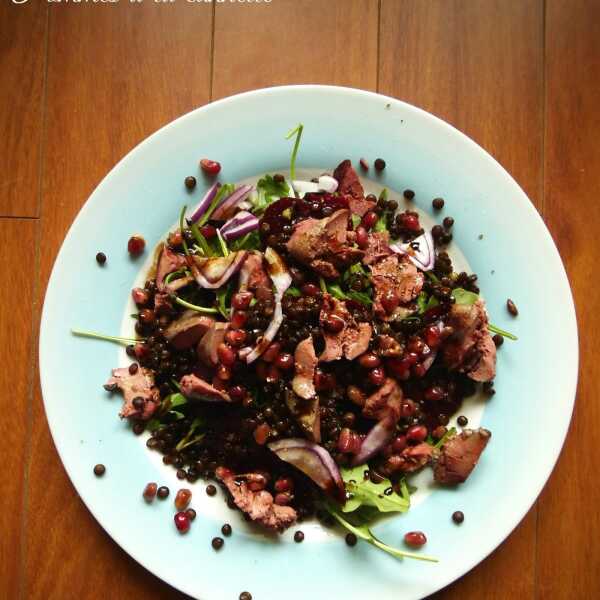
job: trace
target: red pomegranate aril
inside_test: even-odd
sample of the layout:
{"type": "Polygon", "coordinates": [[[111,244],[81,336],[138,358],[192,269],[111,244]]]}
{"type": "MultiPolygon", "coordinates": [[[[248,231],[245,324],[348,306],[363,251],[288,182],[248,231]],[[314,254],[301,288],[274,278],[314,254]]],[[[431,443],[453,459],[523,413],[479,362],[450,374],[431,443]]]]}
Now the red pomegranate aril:
{"type": "Polygon", "coordinates": [[[274,486],[275,491],[279,493],[287,492],[293,489],[293,480],[287,477],[283,477],[276,480],[274,486]]]}
{"type": "Polygon", "coordinates": [[[266,350],[265,350],[261,356],[263,361],[271,363],[276,359],[280,352],[281,348],[281,344],[278,342],[272,342],[266,350]]]}
{"type": "Polygon", "coordinates": [[[375,354],[371,352],[368,352],[361,355],[358,359],[359,364],[364,368],[371,369],[377,367],[381,365],[381,359],[375,354]]]}
{"type": "Polygon", "coordinates": [[[200,228],[200,232],[206,239],[210,239],[216,236],[216,228],[209,224],[207,224],[201,227],[200,228]]]}
{"type": "Polygon", "coordinates": [[[414,415],[416,411],[417,407],[414,401],[410,399],[404,399],[401,404],[401,417],[410,417],[414,415]]]}
{"type": "Polygon", "coordinates": [[[274,362],[276,367],[282,370],[287,370],[291,369],[294,365],[294,359],[292,355],[288,353],[282,353],[277,356],[274,362]]]}
{"type": "Polygon", "coordinates": [[[405,359],[407,365],[410,366],[415,365],[418,361],[419,355],[413,352],[408,352],[404,358],[404,361],[405,359]]]}
{"type": "Polygon", "coordinates": [[[224,381],[229,381],[231,378],[231,369],[227,366],[223,364],[220,364],[217,368],[216,375],[219,380],[224,381]]]}
{"type": "Polygon", "coordinates": [[[289,493],[278,493],[277,495],[276,493],[274,500],[275,504],[279,505],[280,506],[284,506],[288,505],[291,501],[292,497],[289,493]]]}
{"type": "Polygon", "coordinates": [[[405,543],[410,546],[415,547],[422,547],[428,541],[424,533],[420,531],[413,531],[405,534],[404,539],[405,543]]]}
{"type": "Polygon", "coordinates": [[[422,378],[425,374],[427,372],[427,368],[422,364],[417,364],[412,367],[412,374],[416,377],[418,378],[422,378]]]}
{"type": "Polygon", "coordinates": [[[424,335],[425,341],[430,348],[434,349],[438,347],[441,341],[441,335],[440,331],[438,327],[433,325],[426,328],[424,335]]]}
{"type": "Polygon", "coordinates": [[[385,382],[386,376],[384,369],[381,367],[376,367],[371,370],[368,375],[369,381],[374,385],[379,387],[385,382]]]}
{"type": "Polygon", "coordinates": [[[334,314],[330,314],[325,316],[323,320],[323,325],[326,330],[332,333],[337,333],[341,332],[345,325],[345,321],[340,317],[334,314]]]}
{"type": "Polygon", "coordinates": [[[139,307],[141,307],[147,304],[149,300],[149,294],[146,289],[140,288],[134,288],[132,291],[132,298],[135,304],[139,307]]]}
{"type": "Polygon", "coordinates": [[[139,360],[141,360],[148,357],[150,353],[150,351],[147,345],[143,343],[136,343],[134,347],[134,351],[135,357],[139,360]]]}
{"type": "Polygon", "coordinates": [[[317,369],[315,373],[314,380],[315,388],[319,391],[325,391],[330,390],[334,388],[336,384],[336,380],[333,374],[323,372],[321,369],[317,369]]]}
{"type": "Polygon", "coordinates": [[[399,299],[397,294],[395,290],[390,290],[385,293],[381,300],[381,304],[384,310],[387,314],[391,314],[395,311],[399,304],[399,299]]]}
{"type": "Polygon", "coordinates": [[[246,340],[246,332],[243,330],[238,329],[234,330],[228,330],[225,336],[225,340],[232,346],[237,347],[241,346],[246,340]]]}
{"type": "Polygon", "coordinates": [[[409,230],[413,231],[417,231],[421,229],[418,217],[408,214],[404,214],[401,221],[403,227],[409,230]]]}
{"type": "Polygon", "coordinates": [[[233,295],[231,303],[234,308],[243,310],[249,307],[253,297],[253,293],[249,291],[240,291],[233,295]]]}
{"type": "Polygon", "coordinates": [[[368,211],[362,218],[361,225],[367,229],[371,229],[378,221],[378,215],[373,211],[368,211]]]}
{"type": "Polygon", "coordinates": [[[219,162],[205,158],[200,160],[200,166],[203,172],[209,175],[216,175],[221,171],[221,166],[219,162]]]}
{"type": "Polygon", "coordinates": [[[232,316],[230,323],[231,328],[236,330],[242,328],[245,324],[248,318],[247,313],[243,311],[235,311],[232,316]]]}
{"type": "Polygon", "coordinates": [[[265,444],[269,436],[271,429],[269,425],[264,423],[255,428],[253,435],[255,440],[257,444],[261,445],[265,444]]]}
{"type": "Polygon", "coordinates": [[[407,446],[407,440],[406,436],[402,435],[400,435],[395,438],[392,442],[391,446],[394,453],[398,453],[403,451],[407,446]]]}
{"type": "Polygon", "coordinates": [[[143,492],[143,497],[145,501],[149,503],[153,501],[156,496],[158,487],[156,483],[152,482],[146,485],[143,492]]]}
{"type": "Polygon", "coordinates": [[[342,453],[357,453],[359,450],[361,445],[361,441],[359,437],[355,432],[348,428],[342,428],[338,440],[337,445],[337,449],[342,453]]]}
{"type": "Polygon", "coordinates": [[[319,287],[314,284],[310,283],[306,283],[308,284],[304,284],[301,288],[302,295],[309,296],[313,297],[319,294],[319,287]]]}
{"type": "Polygon", "coordinates": [[[183,488],[178,490],[176,495],[174,501],[175,506],[178,511],[184,511],[188,506],[191,500],[192,494],[191,489],[183,488]]]}
{"type": "Polygon", "coordinates": [[[270,364],[267,371],[266,380],[269,383],[273,383],[279,380],[281,376],[279,369],[273,364],[270,364]]]}
{"type": "Polygon", "coordinates": [[[413,425],[408,429],[406,433],[406,437],[407,441],[419,443],[424,441],[426,439],[428,431],[424,425],[413,425]]]}
{"type": "Polygon", "coordinates": [[[175,525],[178,531],[183,534],[188,532],[190,528],[191,522],[188,515],[184,512],[177,512],[174,516],[175,525]]]}
{"type": "Polygon", "coordinates": [[[424,347],[424,343],[422,339],[417,337],[413,337],[409,339],[407,347],[410,352],[420,355],[424,347]]]}
{"type": "Polygon", "coordinates": [[[236,359],[236,352],[228,345],[224,343],[220,343],[217,348],[217,354],[218,358],[223,365],[230,367],[235,363],[236,359]]]}
{"type": "Polygon", "coordinates": [[[131,256],[136,257],[142,254],[145,248],[145,242],[144,238],[139,235],[134,235],[130,237],[127,245],[128,251],[131,256]]]}
{"type": "Polygon", "coordinates": [[[156,319],[156,317],[155,312],[151,309],[146,308],[142,310],[139,314],[139,321],[145,324],[149,324],[153,323],[156,319]]]}
{"type": "Polygon", "coordinates": [[[356,242],[360,249],[364,249],[368,246],[369,242],[369,236],[367,231],[362,225],[357,227],[356,232],[356,242]]]}
{"type": "Polygon", "coordinates": [[[438,401],[443,399],[446,395],[443,389],[439,386],[431,386],[426,389],[424,394],[426,399],[432,401],[438,401]]]}
{"type": "Polygon", "coordinates": [[[229,390],[229,394],[232,399],[237,401],[241,400],[245,397],[246,393],[245,387],[238,385],[234,386],[232,386],[229,390]]]}
{"type": "Polygon", "coordinates": [[[403,358],[404,359],[390,359],[386,361],[386,368],[397,378],[401,380],[407,380],[410,376],[410,364],[408,364],[407,359],[403,358]]]}
{"type": "Polygon", "coordinates": [[[369,169],[369,164],[365,158],[361,158],[359,161],[359,163],[361,167],[364,171],[368,171],[369,169]]]}

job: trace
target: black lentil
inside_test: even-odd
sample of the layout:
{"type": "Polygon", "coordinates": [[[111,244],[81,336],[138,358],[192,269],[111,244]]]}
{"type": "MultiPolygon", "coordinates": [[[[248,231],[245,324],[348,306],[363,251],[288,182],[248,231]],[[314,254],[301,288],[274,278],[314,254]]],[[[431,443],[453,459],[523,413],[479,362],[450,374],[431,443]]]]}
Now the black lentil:
{"type": "Polygon", "coordinates": [[[435,210],[441,210],[444,206],[444,200],[441,198],[436,198],[432,200],[432,205],[435,210]]]}
{"type": "Polygon", "coordinates": [[[494,343],[496,347],[500,347],[504,342],[504,337],[500,334],[495,334],[492,338],[494,343]]]}
{"type": "Polygon", "coordinates": [[[208,496],[215,496],[217,492],[217,491],[216,487],[212,484],[208,484],[206,488],[206,492],[208,496]]]}
{"type": "Polygon", "coordinates": [[[197,181],[195,177],[193,176],[187,176],[184,181],[185,187],[189,190],[193,190],[196,186],[197,181]]]}
{"type": "Polygon", "coordinates": [[[452,228],[454,224],[454,220],[452,217],[448,216],[443,219],[443,224],[444,228],[448,230],[452,228]]]}
{"type": "Polygon", "coordinates": [[[300,531],[296,531],[294,535],[294,540],[296,543],[300,543],[303,542],[304,538],[305,537],[303,532],[299,530],[300,531]]]}
{"type": "Polygon", "coordinates": [[[508,311],[511,315],[516,317],[518,314],[518,310],[513,300],[509,299],[508,299],[506,305],[507,303],[507,309],[508,311]]]}
{"type": "MultiPolygon", "coordinates": [[[[129,367],[129,372],[131,375],[135,375],[138,371],[139,366],[138,365],[137,363],[132,363],[129,367]]],[[[143,403],[143,398],[142,401],[143,403]]]]}
{"type": "Polygon", "coordinates": [[[104,252],[98,252],[96,255],[96,260],[99,265],[104,265],[106,262],[107,258],[104,252]]]}
{"type": "Polygon", "coordinates": [[[345,539],[347,545],[352,547],[356,545],[357,543],[357,536],[353,533],[350,533],[346,534],[345,539]]]}
{"type": "Polygon", "coordinates": [[[224,540],[220,537],[216,537],[212,539],[211,546],[212,544],[213,549],[218,550],[222,548],[224,544],[224,540]]]}
{"type": "Polygon", "coordinates": [[[160,499],[166,499],[169,495],[170,491],[168,487],[166,486],[162,486],[158,488],[157,493],[157,497],[160,499]]]}
{"type": "Polygon", "coordinates": [[[191,522],[192,521],[196,518],[197,514],[195,510],[192,508],[188,508],[185,512],[185,513],[191,522]]]}
{"type": "Polygon", "coordinates": [[[252,600],[252,596],[249,592],[245,591],[241,593],[239,597],[239,600],[252,600]]]}
{"type": "Polygon", "coordinates": [[[466,416],[462,415],[461,415],[457,418],[457,422],[459,426],[464,427],[468,424],[468,420],[466,416]]]}
{"type": "Polygon", "coordinates": [[[403,196],[408,200],[413,200],[415,196],[415,192],[414,191],[410,189],[406,189],[405,191],[404,189],[403,196]]]}
{"type": "Polygon", "coordinates": [[[141,421],[137,421],[132,425],[132,430],[135,435],[141,435],[145,430],[145,423],[141,421]]]}
{"type": "Polygon", "coordinates": [[[374,162],[374,168],[378,171],[382,171],[384,170],[386,166],[386,162],[382,159],[381,158],[377,158],[374,162]]]}
{"type": "Polygon", "coordinates": [[[104,475],[106,471],[106,467],[102,464],[99,464],[95,465],[93,470],[94,474],[98,477],[100,477],[104,475]]]}
{"type": "Polygon", "coordinates": [[[230,524],[226,523],[221,527],[221,531],[224,536],[229,537],[232,533],[232,528],[230,524]]]}
{"type": "Polygon", "coordinates": [[[464,520],[464,513],[461,511],[455,511],[452,515],[452,520],[457,524],[461,524],[464,520]]]}

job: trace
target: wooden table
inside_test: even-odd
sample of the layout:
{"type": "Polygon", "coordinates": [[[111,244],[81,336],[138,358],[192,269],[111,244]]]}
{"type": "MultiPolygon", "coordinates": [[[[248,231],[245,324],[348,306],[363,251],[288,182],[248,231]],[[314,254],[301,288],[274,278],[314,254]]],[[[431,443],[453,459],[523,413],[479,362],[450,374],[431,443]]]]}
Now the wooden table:
{"type": "Polygon", "coordinates": [[[600,260],[600,3],[596,0],[265,0],[261,4],[128,1],[106,4],[4,0],[0,6],[0,274],[1,386],[2,508],[0,512],[0,598],[182,598],[126,555],[99,526],[76,495],[56,454],[43,411],[37,368],[37,338],[40,310],[52,264],[66,231],[85,199],[112,166],[142,139],[177,116],[203,104],[243,90],[290,83],[330,83],[376,90],[413,103],[454,124],[494,155],[516,178],[544,217],[565,262],[576,300],[581,338],[581,370],[577,402],[570,433],[557,466],[540,499],[506,542],[471,573],[438,594],[438,598],[592,599],[600,597],[600,483],[600,411],[597,357],[600,352],[600,287],[592,278],[600,260]]]}

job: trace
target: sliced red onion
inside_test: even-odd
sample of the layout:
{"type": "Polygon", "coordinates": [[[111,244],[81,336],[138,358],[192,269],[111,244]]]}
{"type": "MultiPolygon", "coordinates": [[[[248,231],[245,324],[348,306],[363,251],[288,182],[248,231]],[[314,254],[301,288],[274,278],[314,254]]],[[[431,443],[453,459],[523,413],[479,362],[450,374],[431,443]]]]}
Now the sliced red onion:
{"type": "Polygon", "coordinates": [[[246,211],[240,211],[225,223],[220,229],[221,234],[225,240],[234,239],[252,231],[257,229],[259,225],[259,219],[252,214],[246,211]]]}
{"type": "Polygon", "coordinates": [[[323,175],[318,178],[318,185],[320,190],[329,193],[333,193],[337,190],[338,186],[338,181],[334,178],[328,175],[323,175]]]}
{"type": "Polygon", "coordinates": [[[189,266],[196,281],[202,288],[209,289],[216,289],[224,285],[229,279],[233,275],[240,269],[247,255],[247,251],[239,251],[230,254],[226,257],[215,257],[207,258],[195,256],[189,257],[189,266]]]}
{"type": "Polygon", "coordinates": [[[392,244],[388,247],[395,253],[406,255],[413,264],[421,270],[426,271],[433,269],[435,261],[434,241],[429,231],[416,238],[411,242],[403,244],[392,244]],[[418,251],[412,247],[418,243],[418,251]]]}
{"type": "Polygon", "coordinates": [[[197,348],[197,353],[200,360],[203,363],[207,366],[216,366],[218,363],[218,356],[217,351],[219,344],[223,343],[228,323],[214,322],[201,338],[197,348]]]}
{"type": "Polygon", "coordinates": [[[267,265],[267,270],[272,281],[275,287],[275,307],[273,317],[262,337],[252,351],[247,355],[246,360],[247,364],[251,363],[259,357],[268,347],[275,337],[280,327],[283,320],[282,299],[284,293],[292,283],[292,279],[287,267],[277,252],[270,247],[266,248],[264,255],[267,265]]]}
{"type": "Polygon", "coordinates": [[[317,444],[301,438],[289,438],[270,443],[268,447],[282,460],[291,464],[304,473],[326,492],[341,502],[345,502],[345,487],[337,465],[327,450],[317,444]]]}
{"type": "Polygon", "coordinates": [[[238,204],[246,200],[253,188],[251,185],[245,184],[236,189],[235,191],[222,201],[212,214],[211,218],[217,220],[224,220],[231,216],[231,213],[238,204]]]}
{"type": "Polygon", "coordinates": [[[216,182],[209,188],[205,195],[200,201],[196,207],[192,210],[188,219],[191,223],[195,223],[199,220],[209,207],[215,196],[221,184],[216,182]]]}
{"type": "Polygon", "coordinates": [[[392,438],[395,432],[396,424],[392,418],[388,417],[384,417],[383,419],[376,423],[366,436],[361,445],[360,451],[355,456],[352,461],[353,466],[363,464],[380,451],[392,438]]]}

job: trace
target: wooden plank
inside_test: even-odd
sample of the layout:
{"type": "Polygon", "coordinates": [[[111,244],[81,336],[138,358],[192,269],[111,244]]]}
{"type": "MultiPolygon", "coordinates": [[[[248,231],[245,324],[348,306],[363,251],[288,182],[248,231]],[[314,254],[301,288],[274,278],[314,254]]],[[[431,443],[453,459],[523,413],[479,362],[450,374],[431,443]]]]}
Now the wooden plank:
{"type": "Polygon", "coordinates": [[[600,229],[600,147],[597,142],[600,131],[600,79],[600,6],[596,0],[574,0],[568,3],[548,0],[546,17],[546,120],[545,207],[546,220],[566,266],[575,299],[580,336],[580,370],[578,392],[573,420],[559,463],[539,501],[539,526],[537,587],[540,600],[600,597],[600,520],[598,509],[600,502],[600,487],[597,480],[600,464],[598,449],[600,442],[600,407],[598,391],[600,341],[596,333],[600,325],[600,288],[595,283],[595,272],[600,261],[600,246],[597,239],[600,229]]]}
{"type": "Polygon", "coordinates": [[[2,151],[0,155],[0,216],[38,216],[39,181],[42,134],[42,111],[45,69],[46,45],[47,7],[46,2],[29,2],[25,4],[16,4],[4,1],[0,6],[0,128],[2,139],[2,151]]]}
{"type": "Polygon", "coordinates": [[[0,386],[4,392],[0,397],[0,428],[3,432],[2,471],[3,475],[2,494],[2,508],[0,514],[0,598],[16,598],[19,590],[20,560],[23,551],[21,531],[24,484],[22,475],[24,471],[27,435],[29,431],[31,386],[34,373],[30,366],[32,353],[33,277],[38,221],[15,219],[0,219],[0,237],[2,244],[0,255],[0,271],[4,280],[10,285],[0,285],[0,330],[2,334],[2,343],[0,347],[0,386]]]}
{"type": "MultiPolygon", "coordinates": [[[[185,3],[125,5],[52,5],[50,17],[48,80],[48,123],[41,228],[44,249],[40,261],[40,300],[43,294],[54,259],[68,227],[82,204],[98,182],[128,150],[162,125],[209,100],[209,91],[212,11],[209,5],[191,7],[185,3]]],[[[121,551],[96,522],[77,496],[64,471],[50,438],[38,385],[35,395],[27,509],[25,581],[24,598],[100,598],[108,595],[121,598],[171,598],[183,597],[151,575],[121,551]]]]}
{"type": "Polygon", "coordinates": [[[213,97],[218,98],[243,91],[274,85],[309,83],[334,84],[375,90],[377,78],[377,37],[378,5],[377,0],[278,0],[272,3],[249,6],[225,3],[216,5],[214,51],[213,97]]]}
{"type": "MultiPolygon", "coordinates": [[[[507,3],[501,0],[473,0],[467,3],[460,0],[403,0],[382,0],[379,91],[410,102],[443,118],[470,136],[498,159],[519,182],[540,210],[542,206],[541,162],[543,153],[542,124],[543,5],[540,0],[507,3]]],[[[534,594],[536,515],[534,508],[516,530],[500,548],[469,574],[436,596],[440,598],[480,598],[484,589],[486,598],[503,599],[507,597],[532,598],[534,594]]]]}

